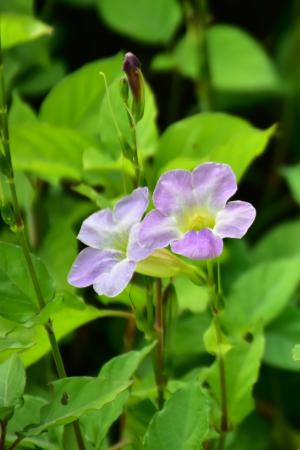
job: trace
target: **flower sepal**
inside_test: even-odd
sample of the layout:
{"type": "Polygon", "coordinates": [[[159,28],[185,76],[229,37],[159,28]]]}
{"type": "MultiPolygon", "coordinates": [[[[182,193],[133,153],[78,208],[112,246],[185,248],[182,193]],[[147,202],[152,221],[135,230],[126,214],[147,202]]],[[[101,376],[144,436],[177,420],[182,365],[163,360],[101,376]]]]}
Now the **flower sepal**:
{"type": "Polygon", "coordinates": [[[196,285],[203,285],[206,279],[204,272],[198,267],[191,264],[187,263],[166,249],[157,249],[152,254],[142,261],[138,262],[136,269],[136,272],[148,276],[162,278],[169,278],[179,276],[188,276],[196,285]]]}

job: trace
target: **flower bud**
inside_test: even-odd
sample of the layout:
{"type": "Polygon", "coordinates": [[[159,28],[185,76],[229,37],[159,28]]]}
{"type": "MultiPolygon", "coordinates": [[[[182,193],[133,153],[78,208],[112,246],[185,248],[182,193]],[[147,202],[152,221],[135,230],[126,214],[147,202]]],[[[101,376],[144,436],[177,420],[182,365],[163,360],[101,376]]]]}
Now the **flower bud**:
{"type": "Polygon", "coordinates": [[[129,52],[125,56],[123,65],[123,69],[126,74],[128,81],[133,100],[132,105],[131,111],[136,122],[137,122],[143,117],[144,111],[145,98],[144,85],[144,81],[141,69],[141,64],[138,58],[134,54],[129,52]]]}

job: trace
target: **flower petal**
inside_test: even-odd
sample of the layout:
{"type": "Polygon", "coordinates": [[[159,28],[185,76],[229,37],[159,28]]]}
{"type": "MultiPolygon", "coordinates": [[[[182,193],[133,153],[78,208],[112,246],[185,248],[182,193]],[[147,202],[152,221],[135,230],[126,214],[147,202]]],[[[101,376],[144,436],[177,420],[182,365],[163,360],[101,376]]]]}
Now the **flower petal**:
{"type": "Polygon", "coordinates": [[[68,282],[72,285],[78,287],[85,287],[91,285],[97,278],[102,273],[110,270],[113,265],[120,260],[121,255],[119,252],[103,251],[96,249],[88,247],[81,251],[74,262],[70,272],[68,276],[68,282]]]}
{"type": "Polygon", "coordinates": [[[89,246],[99,249],[109,248],[113,248],[113,239],[115,227],[116,227],[113,215],[111,210],[107,208],[95,213],[91,215],[83,222],[79,233],[77,237],[80,241],[89,246]]]}
{"type": "Polygon", "coordinates": [[[182,235],[177,226],[175,218],[171,216],[169,217],[165,216],[156,210],[152,210],[144,219],[141,224],[139,235],[139,241],[142,246],[154,249],[162,248],[168,246],[174,239],[179,239],[182,235]]]}
{"type": "Polygon", "coordinates": [[[240,238],[244,236],[254,220],[256,215],[256,210],[250,203],[242,201],[232,201],[227,204],[225,208],[217,213],[216,220],[216,224],[213,230],[222,238],[240,238]]]}
{"type": "Polygon", "coordinates": [[[194,169],[192,173],[192,182],[198,205],[208,207],[216,212],[224,207],[228,199],[236,192],[237,188],[236,178],[232,170],[229,165],[209,162],[201,165],[194,169]]]}
{"type": "Polygon", "coordinates": [[[210,230],[206,228],[200,231],[191,231],[185,234],[185,236],[181,239],[172,243],[171,244],[171,248],[174,253],[177,253],[195,260],[204,260],[214,258],[218,256],[222,253],[223,246],[223,242],[221,238],[217,236],[210,230]]]}
{"type": "Polygon", "coordinates": [[[142,223],[138,223],[132,227],[130,231],[128,244],[127,249],[127,258],[130,260],[135,261],[139,261],[143,260],[149,256],[154,251],[152,247],[144,246],[141,245],[139,236],[142,223]]]}
{"type": "Polygon", "coordinates": [[[172,170],[162,175],[159,179],[153,194],[153,200],[154,204],[159,211],[166,215],[180,211],[189,204],[192,204],[193,200],[192,183],[192,179],[191,172],[184,170],[172,170]]]}
{"type": "Polygon", "coordinates": [[[93,285],[94,290],[100,295],[105,295],[109,297],[113,297],[117,295],[123,291],[130,281],[132,277],[136,267],[136,263],[127,259],[122,259],[124,260],[118,262],[114,265],[106,272],[101,274],[95,281],[93,285]]]}
{"type": "Polygon", "coordinates": [[[148,206],[149,200],[148,201],[149,191],[147,187],[135,189],[131,194],[125,197],[115,205],[114,214],[116,222],[120,223],[127,228],[140,221],[144,213],[148,206]]]}

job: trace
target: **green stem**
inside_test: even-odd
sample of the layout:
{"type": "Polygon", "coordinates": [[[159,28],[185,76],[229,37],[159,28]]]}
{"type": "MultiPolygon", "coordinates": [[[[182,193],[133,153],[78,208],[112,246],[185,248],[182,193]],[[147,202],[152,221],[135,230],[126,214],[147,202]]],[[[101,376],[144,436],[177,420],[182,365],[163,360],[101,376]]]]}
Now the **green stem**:
{"type": "MultiPolygon", "coordinates": [[[[25,235],[24,223],[17,195],[13,168],[11,156],[9,135],[7,111],[7,105],[5,95],[5,89],[4,80],[2,50],[0,41],[0,112],[1,138],[7,163],[9,167],[9,175],[7,178],[11,195],[15,219],[16,230],[19,242],[25,259],[29,274],[31,278],[35,293],[38,306],[41,311],[46,305],[37,275],[33,262],[26,234],[25,235]]],[[[50,318],[44,328],[48,336],[58,376],[60,378],[67,377],[62,358],[52,325],[50,318]]],[[[74,424],[74,429],[79,450],[85,450],[85,448],[78,424],[74,424]]]]}
{"type": "Polygon", "coordinates": [[[7,422],[3,421],[1,421],[0,424],[1,433],[0,444],[0,450],[5,450],[5,443],[7,427],[7,422]]]}
{"type": "Polygon", "coordinates": [[[212,308],[214,319],[214,323],[218,348],[219,349],[217,358],[219,373],[220,390],[221,398],[220,400],[221,406],[220,435],[218,450],[222,450],[225,445],[226,433],[229,428],[228,412],[226,378],[226,370],[224,356],[222,350],[222,330],[219,316],[220,314],[220,305],[219,298],[221,294],[221,282],[219,260],[217,263],[217,286],[216,286],[213,267],[213,263],[209,261],[207,262],[208,278],[212,294],[212,308]]]}
{"type": "Polygon", "coordinates": [[[22,437],[18,437],[7,450],[14,450],[17,446],[24,438],[22,437]]]}
{"type": "Polygon", "coordinates": [[[164,390],[165,386],[164,371],[164,330],[163,309],[162,286],[162,282],[160,278],[157,278],[156,283],[156,312],[155,325],[157,340],[158,342],[156,348],[156,381],[158,397],[158,404],[160,410],[163,407],[164,401],[164,390]]]}

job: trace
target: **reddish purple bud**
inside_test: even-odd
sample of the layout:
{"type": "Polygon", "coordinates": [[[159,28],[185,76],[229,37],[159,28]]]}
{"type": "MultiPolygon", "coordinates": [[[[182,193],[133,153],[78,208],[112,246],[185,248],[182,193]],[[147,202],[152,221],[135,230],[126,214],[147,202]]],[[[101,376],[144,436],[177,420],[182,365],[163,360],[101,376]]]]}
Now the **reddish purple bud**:
{"type": "Polygon", "coordinates": [[[126,74],[133,99],[132,108],[132,112],[134,116],[136,121],[138,121],[142,118],[144,111],[144,82],[142,73],[141,68],[141,64],[138,58],[137,58],[133,53],[129,52],[125,54],[123,69],[126,74]]]}

